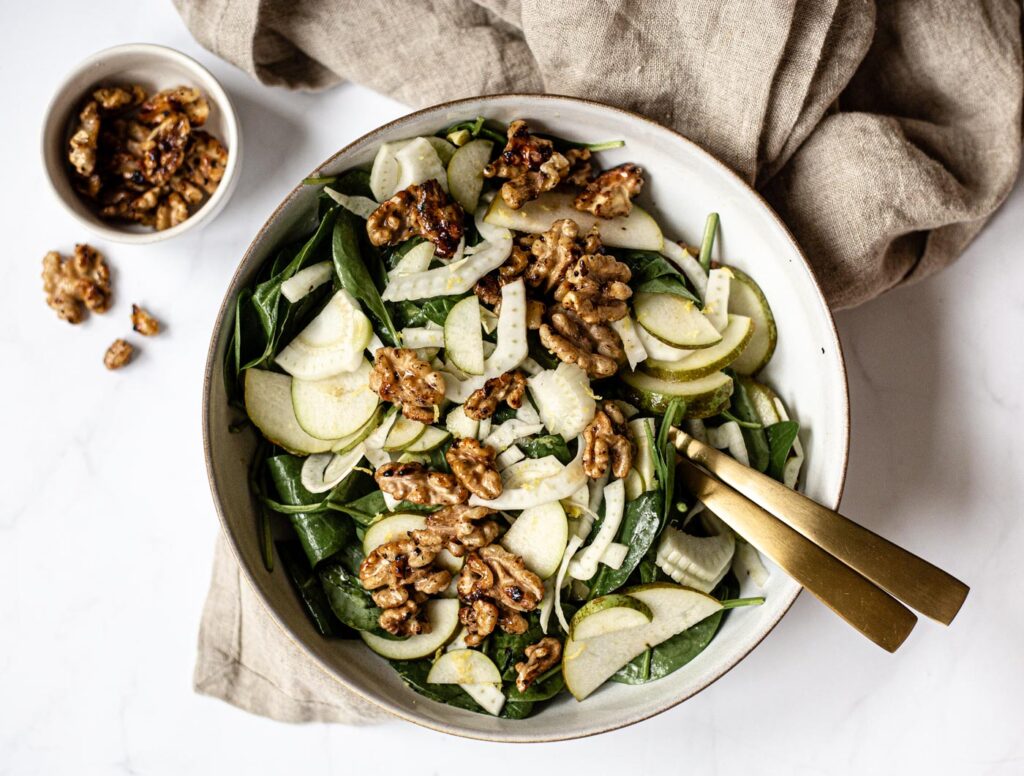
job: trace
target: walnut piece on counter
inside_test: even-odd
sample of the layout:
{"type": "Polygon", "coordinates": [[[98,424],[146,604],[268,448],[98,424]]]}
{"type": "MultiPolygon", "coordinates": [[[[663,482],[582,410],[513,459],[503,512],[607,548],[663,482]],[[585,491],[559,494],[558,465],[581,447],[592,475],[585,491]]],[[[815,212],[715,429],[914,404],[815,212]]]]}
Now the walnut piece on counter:
{"type": "Polygon", "coordinates": [[[500,196],[511,209],[519,209],[528,201],[535,199],[542,193],[556,188],[570,172],[570,161],[555,149],[551,141],[531,134],[525,121],[518,119],[510,123],[507,130],[507,145],[497,159],[485,167],[483,173],[488,178],[496,177],[507,179],[500,189],[500,196]]]}
{"type": "Polygon", "coordinates": [[[376,605],[383,610],[377,621],[383,629],[396,636],[407,636],[429,632],[430,624],[421,617],[421,605],[432,595],[437,595],[448,587],[451,581],[451,573],[434,565],[437,551],[422,547],[411,537],[388,542],[372,550],[363,561],[359,570],[360,581],[365,589],[373,591],[372,597],[376,605]]]}
{"type": "Polygon", "coordinates": [[[562,654],[562,646],[559,640],[551,636],[545,636],[535,643],[527,647],[524,651],[527,661],[515,663],[515,669],[517,673],[516,686],[519,692],[525,692],[538,678],[558,664],[562,654]]]}
{"type": "Polygon", "coordinates": [[[472,438],[460,438],[453,443],[446,452],[445,457],[453,473],[460,483],[472,493],[483,499],[493,499],[501,495],[503,488],[502,480],[495,463],[495,450],[472,438]]]}
{"type": "Polygon", "coordinates": [[[424,529],[410,531],[410,535],[420,546],[432,548],[436,551],[443,547],[456,557],[461,557],[469,550],[476,550],[493,542],[501,532],[498,523],[489,517],[496,512],[488,507],[458,504],[444,507],[427,516],[424,529]]]}
{"type": "Polygon", "coordinates": [[[470,646],[477,646],[498,626],[508,633],[524,633],[529,625],[521,613],[535,610],[544,594],[543,584],[537,575],[527,569],[522,559],[496,544],[491,544],[467,555],[457,583],[457,590],[462,606],[459,613],[460,621],[467,629],[466,643],[470,646]]]}
{"type": "Polygon", "coordinates": [[[403,500],[426,505],[447,505],[464,503],[469,498],[469,492],[453,474],[427,470],[425,466],[418,462],[390,462],[382,465],[376,471],[374,477],[379,488],[399,501],[403,500]]]}
{"type": "Polygon", "coordinates": [[[100,253],[87,244],[77,244],[72,256],[64,260],[57,251],[48,252],[43,260],[42,278],[47,304],[56,311],[60,318],[73,324],[80,323],[85,317],[87,309],[98,314],[108,311],[112,301],[112,291],[109,269],[100,253]]]}
{"type": "Polygon", "coordinates": [[[615,477],[623,479],[628,475],[634,459],[635,448],[626,424],[626,419],[622,410],[615,402],[606,400],[600,403],[594,417],[583,431],[584,443],[583,468],[588,477],[596,479],[604,476],[610,468],[615,477]]]}
{"type": "Polygon", "coordinates": [[[627,282],[631,279],[631,272],[628,266],[611,256],[600,254],[584,254],[570,267],[555,291],[554,298],[567,308],[574,311],[588,324],[612,322],[624,318],[628,313],[626,302],[633,293],[627,282]]]}
{"type": "Polygon", "coordinates": [[[366,226],[371,243],[376,246],[396,244],[415,236],[423,237],[432,243],[438,256],[444,258],[452,258],[464,233],[464,211],[459,204],[449,199],[438,181],[432,179],[419,184],[415,184],[399,192],[378,207],[368,218],[366,226]]]}
{"type": "Polygon", "coordinates": [[[376,350],[373,369],[370,374],[369,385],[383,400],[401,406],[403,415],[411,420],[429,424],[436,421],[444,398],[445,384],[443,376],[424,361],[419,358],[414,350],[406,348],[383,347],[376,350]]]}
{"type": "Polygon", "coordinates": [[[638,195],[642,189],[644,182],[642,168],[634,164],[627,163],[606,171],[587,184],[585,189],[577,195],[574,201],[575,208],[581,211],[588,212],[600,218],[607,219],[630,214],[632,207],[632,198],[638,195]]]}
{"type": "Polygon", "coordinates": [[[134,352],[134,347],[124,339],[117,339],[111,345],[104,354],[104,364],[108,370],[113,370],[119,369],[131,362],[134,352]]]}
{"type": "Polygon", "coordinates": [[[512,370],[490,379],[485,382],[483,387],[472,392],[465,402],[464,411],[467,416],[476,420],[482,420],[491,417],[497,409],[499,404],[504,400],[513,410],[522,407],[526,389],[526,380],[523,374],[517,370],[512,370]]]}
{"type": "Polygon", "coordinates": [[[603,323],[587,324],[574,312],[556,305],[548,311],[548,322],[542,325],[538,333],[542,344],[561,361],[579,366],[592,378],[604,378],[615,374],[619,366],[626,358],[620,337],[609,325],[603,323]]]}
{"type": "Polygon", "coordinates": [[[145,336],[154,336],[160,332],[160,323],[154,318],[143,308],[136,304],[132,304],[131,320],[134,331],[145,336]]]}

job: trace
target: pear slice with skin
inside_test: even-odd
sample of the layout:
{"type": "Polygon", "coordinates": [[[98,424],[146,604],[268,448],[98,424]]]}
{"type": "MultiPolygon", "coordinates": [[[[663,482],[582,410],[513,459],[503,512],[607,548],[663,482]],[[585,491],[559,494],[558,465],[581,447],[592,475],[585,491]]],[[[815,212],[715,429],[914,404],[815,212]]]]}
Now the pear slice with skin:
{"type": "Polygon", "coordinates": [[[653,614],[652,620],[645,625],[580,640],[570,636],[564,645],[562,668],[566,686],[577,700],[583,700],[606,681],[623,666],[646,650],[689,628],[723,608],[720,602],[708,595],[673,584],[657,583],[624,590],[624,594],[639,600],[648,606],[653,614]]]}
{"type": "Polygon", "coordinates": [[[649,606],[638,599],[625,594],[609,594],[589,601],[577,612],[570,624],[570,635],[578,641],[649,624],[653,618],[653,613],[649,606]]]}

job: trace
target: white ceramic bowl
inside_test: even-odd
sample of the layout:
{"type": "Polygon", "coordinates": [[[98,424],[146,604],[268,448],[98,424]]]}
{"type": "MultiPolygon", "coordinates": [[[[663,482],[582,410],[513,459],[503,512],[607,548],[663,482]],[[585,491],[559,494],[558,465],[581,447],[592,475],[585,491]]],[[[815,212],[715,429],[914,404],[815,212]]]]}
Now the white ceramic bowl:
{"type": "Polygon", "coordinates": [[[52,98],[45,115],[42,131],[42,153],[43,163],[54,194],[69,212],[87,228],[108,240],[125,243],[145,244],[170,239],[210,221],[228,201],[237,183],[242,153],[241,139],[237,115],[225,91],[208,70],[191,58],[173,49],[151,44],[127,44],[97,52],[79,64],[63,81],[52,98]],[[93,87],[102,83],[139,83],[150,93],[179,85],[196,86],[210,102],[210,115],[203,128],[225,145],[229,154],[228,163],[220,184],[212,196],[189,218],[177,226],[161,231],[140,225],[102,221],[72,187],[67,164],[67,143],[73,131],[75,117],[83,99],[93,87]]]}
{"type": "MultiPolygon", "coordinates": [[[[557,96],[501,95],[454,102],[419,111],[369,133],[334,155],[314,173],[328,175],[371,162],[380,142],[434,132],[455,121],[482,115],[505,122],[522,116],[534,127],[571,139],[594,141],[623,138],[627,146],[601,155],[602,165],[633,161],[645,167],[648,184],[640,201],[653,211],[669,237],[699,244],[707,211],[713,209],[721,213],[721,243],[728,260],[751,274],[762,286],[776,314],[780,344],[764,376],[778,390],[801,423],[807,459],[802,480],[807,494],[829,507],[838,507],[846,471],[849,427],[846,377],[838,339],[829,310],[805,258],[784,225],[760,197],[724,166],[687,139],[640,116],[599,104],[557,96]]],[[[212,491],[223,524],[243,570],[281,628],[339,684],[403,718],[440,731],[482,739],[517,742],[557,740],[591,735],[632,724],[675,706],[711,684],[746,656],[778,624],[801,588],[776,568],[770,576],[764,605],[731,613],[710,646],[693,661],[664,679],[644,686],[606,685],[580,704],[566,694],[526,720],[508,721],[464,711],[424,699],[405,687],[393,669],[357,641],[328,641],[316,634],[282,571],[268,573],[261,564],[255,514],[245,472],[256,438],[227,432],[231,417],[225,396],[222,367],[235,295],[251,282],[259,266],[299,223],[307,224],[318,192],[313,187],[294,188],[257,234],[230,285],[212,338],[206,373],[204,416],[205,447],[212,491]]],[[[748,582],[743,595],[756,594],[748,582]]]]}

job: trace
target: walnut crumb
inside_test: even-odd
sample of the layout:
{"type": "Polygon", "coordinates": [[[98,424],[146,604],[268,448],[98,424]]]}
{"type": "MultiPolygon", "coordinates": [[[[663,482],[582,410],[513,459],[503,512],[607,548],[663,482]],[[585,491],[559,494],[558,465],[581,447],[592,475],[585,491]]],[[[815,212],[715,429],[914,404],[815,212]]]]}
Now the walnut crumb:
{"type": "Polygon", "coordinates": [[[134,331],[145,336],[154,336],[160,332],[160,323],[148,313],[145,309],[138,305],[133,304],[131,318],[132,326],[134,331]]]}
{"type": "Polygon", "coordinates": [[[134,347],[124,339],[116,339],[107,350],[104,356],[104,365],[110,370],[114,370],[122,368],[130,362],[134,353],[134,347]]]}

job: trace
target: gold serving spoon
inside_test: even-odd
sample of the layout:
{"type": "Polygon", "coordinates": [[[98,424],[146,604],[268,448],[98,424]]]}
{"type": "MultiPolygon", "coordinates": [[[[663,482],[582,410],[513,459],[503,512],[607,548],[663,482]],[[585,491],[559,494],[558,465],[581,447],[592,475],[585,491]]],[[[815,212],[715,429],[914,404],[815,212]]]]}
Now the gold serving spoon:
{"type": "Polygon", "coordinates": [[[748,541],[873,642],[892,652],[900,646],[916,623],[916,616],[896,599],[947,626],[957,614],[970,590],[966,585],[940,569],[839,514],[673,427],[669,437],[682,456],[678,463],[677,473],[694,495],[748,541]]]}

